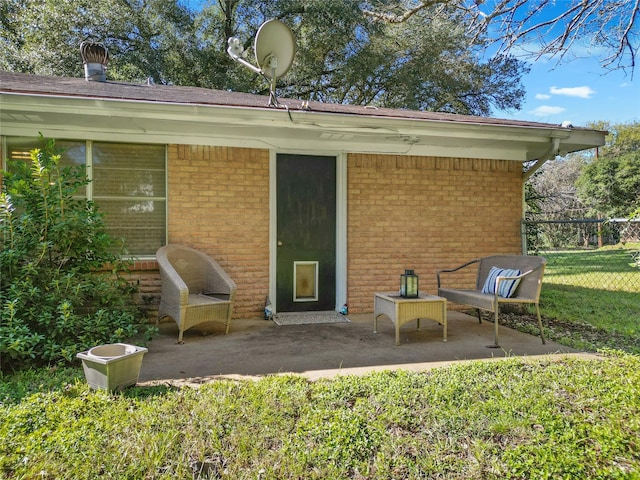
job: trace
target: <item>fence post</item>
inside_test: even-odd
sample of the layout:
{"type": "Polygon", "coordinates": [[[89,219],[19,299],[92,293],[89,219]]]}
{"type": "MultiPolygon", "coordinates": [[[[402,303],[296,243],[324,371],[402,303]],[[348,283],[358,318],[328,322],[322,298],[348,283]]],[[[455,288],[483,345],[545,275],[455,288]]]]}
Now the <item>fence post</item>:
{"type": "MultiPolygon", "coordinates": [[[[602,223],[600,220],[597,224],[597,236],[598,248],[602,248],[603,247],[602,230],[602,223]]],[[[599,221],[600,219],[601,221],[601,216],[599,213],[597,217],[599,221]]]]}
{"type": "Polygon", "coordinates": [[[527,233],[527,226],[526,221],[523,217],[521,220],[521,243],[522,255],[526,255],[528,254],[527,233]]]}

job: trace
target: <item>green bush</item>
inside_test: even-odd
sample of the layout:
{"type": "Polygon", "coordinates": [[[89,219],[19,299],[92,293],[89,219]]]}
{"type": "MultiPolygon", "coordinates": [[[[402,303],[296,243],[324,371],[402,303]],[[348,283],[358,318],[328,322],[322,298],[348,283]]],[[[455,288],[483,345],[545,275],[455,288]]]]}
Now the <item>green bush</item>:
{"type": "Polygon", "coordinates": [[[131,297],[135,290],[122,276],[128,266],[112,253],[113,240],[106,234],[102,218],[95,205],[78,195],[78,190],[89,183],[82,167],[62,167],[54,142],[42,140],[42,148],[31,151],[31,162],[13,161],[4,175],[0,198],[0,315],[3,319],[0,325],[0,353],[4,370],[51,363],[70,362],[78,352],[100,343],[120,341],[137,333],[140,313],[132,305],[131,297]],[[106,264],[112,269],[105,271],[106,264]]]}

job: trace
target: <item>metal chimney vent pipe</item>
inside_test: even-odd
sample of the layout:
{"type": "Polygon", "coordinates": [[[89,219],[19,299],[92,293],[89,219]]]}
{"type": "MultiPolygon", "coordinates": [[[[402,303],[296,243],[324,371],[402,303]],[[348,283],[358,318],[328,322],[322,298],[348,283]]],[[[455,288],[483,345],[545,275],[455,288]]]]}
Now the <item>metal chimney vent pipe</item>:
{"type": "Polygon", "coordinates": [[[91,81],[106,82],[106,69],[108,62],[108,52],[102,43],[89,42],[81,42],[80,51],[84,66],[86,81],[91,81]]]}

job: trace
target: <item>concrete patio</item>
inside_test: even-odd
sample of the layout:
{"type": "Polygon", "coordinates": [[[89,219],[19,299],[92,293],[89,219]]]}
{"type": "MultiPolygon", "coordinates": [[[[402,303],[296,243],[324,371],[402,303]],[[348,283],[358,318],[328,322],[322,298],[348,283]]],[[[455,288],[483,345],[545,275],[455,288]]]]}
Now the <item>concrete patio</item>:
{"type": "Polygon", "coordinates": [[[223,325],[212,323],[209,334],[204,336],[195,329],[185,332],[184,345],[177,344],[178,329],[175,323],[165,323],[160,325],[160,334],[149,343],[139,378],[141,384],[167,383],[178,384],[199,384],[219,377],[250,378],[273,374],[290,373],[302,374],[311,379],[330,377],[341,374],[362,374],[377,370],[403,369],[421,371],[455,362],[483,359],[496,360],[514,356],[525,357],[544,355],[575,354],[579,352],[549,341],[544,346],[539,338],[500,326],[500,349],[487,348],[493,341],[493,322],[484,321],[480,325],[476,318],[460,312],[448,311],[448,342],[442,342],[442,327],[434,321],[423,320],[419,332],[414,321],[402,327],[399,346],[394,345],[394,325],[385,316],[378,320],[378,334],[373,334],[373,314],[348,315],[351,323],[283,326],[261,319],[242,319],[232,321],[229,335],[224,335],[223,325]]]}

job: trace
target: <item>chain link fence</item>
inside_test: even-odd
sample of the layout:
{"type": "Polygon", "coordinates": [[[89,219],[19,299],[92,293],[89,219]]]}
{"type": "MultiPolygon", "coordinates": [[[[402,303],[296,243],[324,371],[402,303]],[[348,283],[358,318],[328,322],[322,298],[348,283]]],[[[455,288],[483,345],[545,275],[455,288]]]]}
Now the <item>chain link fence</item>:
{"type": "MultiPolygon", "coordinates": [[[[529,254],[543,255],[547,260],[547,268],[545,274],[545,282],[588,288],[613,291],[640,292],[640,220],[612,219],[608,220],[523,220],[523,250],[529,254]]],[[[640,297],[638,304],[640,310],[640,297]]]]}

